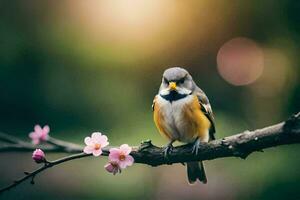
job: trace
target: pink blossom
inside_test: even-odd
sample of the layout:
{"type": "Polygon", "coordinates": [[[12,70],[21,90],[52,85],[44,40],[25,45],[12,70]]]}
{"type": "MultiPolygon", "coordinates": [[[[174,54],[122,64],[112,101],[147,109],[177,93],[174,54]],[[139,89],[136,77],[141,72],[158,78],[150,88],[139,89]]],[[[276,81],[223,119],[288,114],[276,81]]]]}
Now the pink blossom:
{"type": "Polygon", "coordinates": [[[121,148],[112,148],[110,149],[109,160],[111,162],[117,162],[121,169],[125,169],[127,166],[131,166],[133,164],[134,160],[134,158],[130,155],[129,155],[132,150],[132,148],[126,144],[124,144],[119,147],[121,148]]]}
{"type": "Polygon", "coordinates": [[[98,156],[102,154],[102,148],[106,147],[109,144],[108,139],[106,135],[103,135],[99,132],[94,132],[91,137],[86,137],[84,141],[87,146],[84,148],[84,152],[87,154],[93,154],[94,156],[98,156]]]}
{"type": "Polygon", "coordinates": [[[46,161],[44,152],[40,149],[36,149],[33,153],[32,156],[33,160],[37,163],[41,163],[46,161]]]}
{"type": "Polygon", "coordinates": [[[113,173],[113,175],[118,174],[116,173],[121,173],[121,169],[118,163],[116,162],[111,162],[107,163],[104,167],[109,173],[113,173]]]}
{"type": "Polygon", "coordinates": [[[34,130],[34,132],[31,132],[29,135],[29,136],[32,140],[32,143],[35,144],[35,145],[40,143],[40,141],[45,141],[47,140],[49,135],[50,129],[48,125],[45,125],[42,129],[40,125],[35,125],[34,130]]]}

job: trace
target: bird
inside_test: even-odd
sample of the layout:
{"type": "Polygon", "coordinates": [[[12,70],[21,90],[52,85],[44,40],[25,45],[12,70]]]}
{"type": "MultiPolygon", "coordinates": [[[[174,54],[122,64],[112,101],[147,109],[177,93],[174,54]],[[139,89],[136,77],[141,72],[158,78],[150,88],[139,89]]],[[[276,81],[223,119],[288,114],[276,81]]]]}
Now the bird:
{"type": "MultiPolygon", "coordinates": [[[[160,134],[164,136],[169,140],[168,144],[164,148],[164,155],[166,160],[173,148],[173,143],[176,141],[189,144],[193,144],[192,152],[198,156],[200,143],[206,143],[212,140],[215,140],[215,121],[212,109],[209,100],[204,92],[197,86],[189,72],[185,69],[181,67],[173,67],[165,70],[163,74],[162,81],[158,93],[154,98],[152,106],[154,122],[160,134]]],[[[204,167],[203,162],[194,161],[192,162],[187,162],[187,175],[189,184],[193,184],[198,180],[206,185],[207,179],[204,167]]]]}

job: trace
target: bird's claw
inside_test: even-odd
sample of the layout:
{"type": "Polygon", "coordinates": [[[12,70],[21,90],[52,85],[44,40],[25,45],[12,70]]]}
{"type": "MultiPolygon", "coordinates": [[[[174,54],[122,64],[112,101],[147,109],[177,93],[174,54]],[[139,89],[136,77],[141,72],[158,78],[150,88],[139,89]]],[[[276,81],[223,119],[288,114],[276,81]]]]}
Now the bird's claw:
{"type": "Polygon", "coordinates": [[[169,143],[168,145],[164,147],[163,151],[164,155],[164,157],[167,161],[169,158],[169,156],[173,148],[173,147],[172,143],[169,143]]]}
{"type": "Polygon", "coordinates": [[[196,139],[193,146],[192,151],[193,154],[198,155],[199,150],[200,146],[201,143],[199,139],[196,139]]]}

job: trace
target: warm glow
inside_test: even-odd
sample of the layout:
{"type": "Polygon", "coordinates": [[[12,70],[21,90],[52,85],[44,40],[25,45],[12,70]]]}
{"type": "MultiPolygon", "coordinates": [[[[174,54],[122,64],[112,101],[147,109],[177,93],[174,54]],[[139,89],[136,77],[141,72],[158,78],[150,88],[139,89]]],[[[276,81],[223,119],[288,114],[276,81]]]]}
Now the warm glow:
{"type": "Polygon", "coordinates": [[[100,39],[107,36],[114,38],[118,41],[124,38],[131,40],[140,39],[144,38],[158,31],[165,26],[168,21],[168,15],[167,4],[162,1],[154,0],[150,1],[142,0],[107,0],[105,1],[78,1],[74,4],[72,1],[72,10],[69,10],[76,21],[81,23],[83,29],[96,38],[100,39]]]}
{"type": "MultiPolygon", "coordinates": [[[[220,34],[229,28],[226,25],[227,16],[219,20],[218,16],[224,11],[221,6],[216,7],[207,0],[199,1],[195,1],[188,3],[181,1],[159,0],[89,0],[85,1],[75,0],[73,1],[68,1],[57,11],[53,14],[57,20],[53,23],[56,28],[58,23],[61,28],[55,34],[55,40],[60,40],[64,42],[63,47],[71,48],[72,52],[87,60],[90,63],[97,63],[93,67],[99,66],[97,62],[101,60],[101,64],[108,62],[113,63],[113,66],[125,66],[134,62],[147,58],[156,57],[169,59],[164,54],[174,55],[178,53],[182,54],[189,51],[188,56],[194,56],[200,52],[195,50],[196,46],[204,47],[200,51],[207,52],[218,37],[214,36],[212,32],[220,34]],[[210,12],[213,10],[218,12],[210,12]]],[[[171,58],[172,62],[176,60],[171,58]]]]}
{"type": "Polygon", "coordinates": [[[249,39],[245,38],[235,38],[225,43],[220,49],[218,53],[217,58],[218,70],[221,76],[228,82],[234,85],[246,85],[252,83],[258,79],[261,75],[263,71],[264,65],[264,59],[263,52],[259,46],[253,41],[249,39]]]}

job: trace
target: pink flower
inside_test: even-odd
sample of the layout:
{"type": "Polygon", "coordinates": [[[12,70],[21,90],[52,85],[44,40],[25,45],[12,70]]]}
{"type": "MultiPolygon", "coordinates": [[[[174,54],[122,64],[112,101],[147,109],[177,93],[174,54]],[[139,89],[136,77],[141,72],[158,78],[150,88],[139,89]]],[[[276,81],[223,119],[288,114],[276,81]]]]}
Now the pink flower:
{"type": "Polygon", "coordinates": [[[33,153],[32,156],[33,160],[37,163],[41,163],[46,161],[44,152],[40,149],[36,149],[33,153]]]}
{"type": "Polygon", "coordinates": [[[118,163],[118,164],[121,169],[125,169],[127,166],[131,166],[133,164],[134,160],[134,158],[130,155],[129,155],[132,150],[132,148],[126,144],[124,144],[119,147],[121,148],[112,148],[110,149],[109,160],[110,162],[114,162],[118,163]]]}
{"type": "Polygon", "coordinates": [[[107,163],[104,167],[109,173],[113,173],[113,175],[118,174],[116,173],[121,173],[121,169],[118,163],[116,162],[111,162],[107,163]]]}
{"type": "Polygon", "coordinates": [[[107,136],[103,135],[99,132],[94,132],[91,137],[86,137],[84,141],[87,146],[84,148],[84,152],[87,154],[93,154],[94,156],[98,156],[102,154],[102,148],[106,147],[109,144],[107,136]]]}
{"type": "Polygon", "coordinates": [[[32,143],[35,144],[35,145],[40,143],[40,141],[46,141],[48,139],[48,135],[50,131],[50,129],[48,125],[45,125],[42,129],[40,125],[35,125],[34,130],[34,132],[31,132],[29,135],[29,136],[32,140],[32,143]]]}

